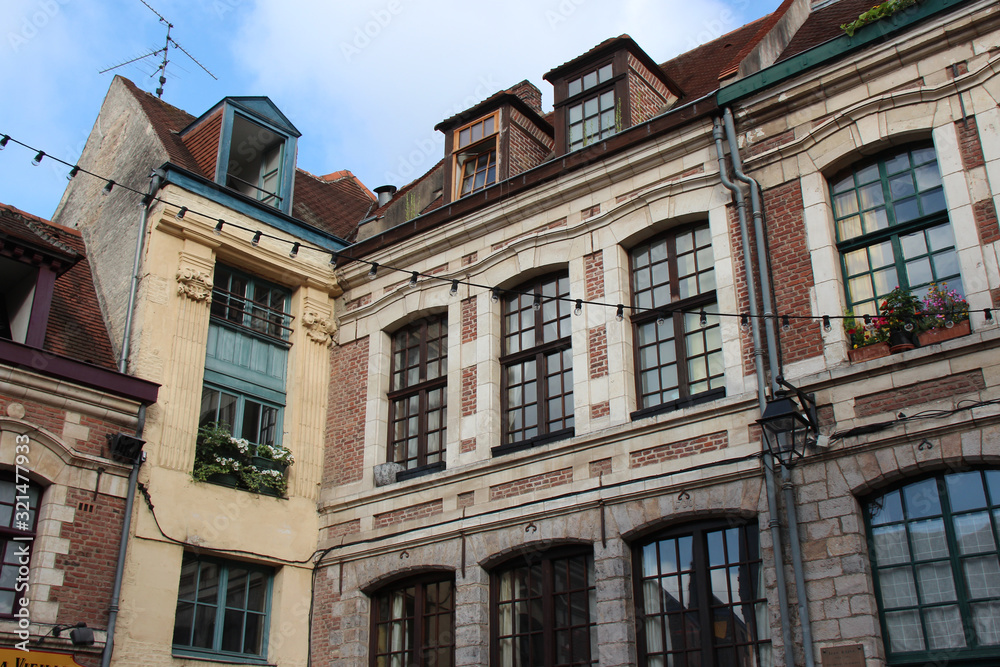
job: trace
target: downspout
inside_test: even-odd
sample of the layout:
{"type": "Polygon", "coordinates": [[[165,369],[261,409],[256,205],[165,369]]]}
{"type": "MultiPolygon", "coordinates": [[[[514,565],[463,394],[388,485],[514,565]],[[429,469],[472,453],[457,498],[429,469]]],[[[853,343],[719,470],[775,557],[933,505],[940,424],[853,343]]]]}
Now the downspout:
{"type": "Polygon", "coordinates": [[[153,179],[151,183],[149,193],[143,200],[136,242],[123,335],[122,349],[118,365],[119,372],[126,373],[129,358],[132,326],[140,267],[149,208],[152,204],[152,197],[159,188],[162,182],[162,174],[158,171],[153,171],[151,175],[153,179]]]}
{"type": "MultiPolygon", "coordinates": [[[[141,451],[133,462],[129,477],[125,509],[121,534],[111,602],[109,608],[109,614],[106,640],[102,655],[101,667],[109,667],[114,648],[114,638],[119,606],[130,527],[139,470],[145,457],[141,451]]],[[[142,439],[146,414],[146,406],[141,404],[138,414],[138,422],[136,430],[136,437],[142,439]]]]}
{"type": "MultiPolygon", "coordinates": [[[[723,132],[719,119],[714,120],[713,133],[718,157],[721,183],[732,192],[736,201],[747,280],[755,369],[759,406],[762,413],[766,405],[766,388],[763,357],[755,287],[750,269],[752,260],[750,252],[745,206],[745,198],[741,188],[732,182],[728,177],[722,141],[723,132]]],[[[784,653],[786,667],[793,667],[792,650],[792,636],[789,618],[789,610],[783,563],[783,545],[780,528],[775,481],[771,462],[763,456],[768,507],[770,519],[769,524],[776,564],[775,573],[778,596],[783,641],[786,648],[784,653]]]]}
{"type": "MultiPolygon", "coordinates": [[[[759,183],[743,172],[731,108],[725,108],[724,123],[736,178],[750,186],[752,212],[754,223],[757,256],[764,310],[768,357],[771,376],[771,387],[773,394],[781,389],[776,379],[782,375],[778,360],[778,349],[776,337],[774,311],[771,296],[772,292],[759,183]]],[[[781,466],[785,506],[788,521],[789,543],[796,586],[797,602],[802,633],[803,649],[806,667],[815,667],[814,650],[806,591],[793,483],[788,468],[781,466]]],[[[748,271],[747,283],[752,284],[748,271]]]]}

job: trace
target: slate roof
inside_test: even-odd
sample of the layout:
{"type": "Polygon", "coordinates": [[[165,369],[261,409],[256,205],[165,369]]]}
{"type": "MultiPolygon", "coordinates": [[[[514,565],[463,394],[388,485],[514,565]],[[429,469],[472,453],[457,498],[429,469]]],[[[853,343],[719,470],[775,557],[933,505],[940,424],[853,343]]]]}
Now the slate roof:
{"type": "MultiPolygon", "coordinates": [[[[297,168],[295,178],[292,211],[292,216],[312,226],[346,239],[355,233],[357,226],[376,199],[356,178],[327,181],[297,168]]],[[[135,84],[123,77],[115,77],[120,79],[142,108],[166,151],[170,162],[176,165],[210,180],[214,180],[214,174],[207,174],[182,138],[179,133],[196,120],[194,116],[171,105],[138,88],[135,84]]]]}
{"type": "Polygon", "coordinates": [[[0,232],[17,242],[33,243],[43,239],[47,248],[66,257],[68,267],[56,279],[46,332],[44,347],[46,351],[113,370],[118,369],[96,292],[83,240],[79,231],[58,225],[5,204],[0,204],[0,232]]]}

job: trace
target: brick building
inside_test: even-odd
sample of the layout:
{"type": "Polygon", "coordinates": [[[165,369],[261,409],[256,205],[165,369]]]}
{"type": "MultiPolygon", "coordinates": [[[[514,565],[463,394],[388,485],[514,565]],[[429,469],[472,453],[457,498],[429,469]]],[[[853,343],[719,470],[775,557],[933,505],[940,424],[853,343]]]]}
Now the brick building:
{"type": "Polygon", "coordinates": [[[132,462],[113,447],[112,437],[141,435],[144,413],[157,399],[158,385],[119,373],[94,288],[86,248],[79,232],[0,204],[0,389],[0,663],[14,665],[16,660],[49,661],[95,667],[100,664],[113,596],[132,462]],[[93,634],[77,627],[82,622],[93,634]]]}
{"type": "Polygon", "coordinates": [[[339,260],[338,332],[331,367],[310,649],[313,665],[633,665],[994,664],[1000,657],[1000,442],[996,308],[1000,299],[996,208],[1000,198],[1000,9],[991,1],[924,0],[847,34],[840,28],[870,8],[871,2],[786,0],[770,15],[659,65],[627,36],[614,37],[544,75],[554,90],[554,109],[544,114],[532,84],[520,83],[437,125],[447,138],[441,163],[405,188],[377,188],[385,197],[339,260]],[[953,311],[942,312],[936,337],[908,350],[863,344],[865,336],[931,326],[919,317],[880,320],[878,306],[900,287],[921,299],[942,282],[968,300],[968,333],[941,341],[966,326],[953,311]],[[786,397],[817,412],[801,459],[775,466],[757,421],[786,397]]]}

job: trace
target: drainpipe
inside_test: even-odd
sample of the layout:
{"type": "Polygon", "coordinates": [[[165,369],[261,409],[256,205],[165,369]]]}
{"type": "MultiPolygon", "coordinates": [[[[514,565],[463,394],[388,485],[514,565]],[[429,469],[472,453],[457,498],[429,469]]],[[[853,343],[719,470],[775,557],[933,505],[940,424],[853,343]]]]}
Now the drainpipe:
{"type": "Polygon", "coordinates": [[[162,182],[162,174],[158,171],[153,171],[151,175],[153,177],[148,195],[149,201],[145,199],[141,209],[129,293],[124,327],[122,348],[118,366],[119,372],[126,374],[130,348],[131,333],[143,246],[149,208],[152,204],[152,197],[159,188],[162,182]]]}
{"type": "MultiPolygon", "coordinates": [[[[776,393],[780,389],[777,380],[782,374],[778,361],[778,349],[775,331],[774,311],[771,296],[772,291],[763,221],[763,208],[761,203],[760,186],[756,181],[744,173],[737,143],[732,110],[726,107],[724,114],[724,123],[736,178],[750,186],[752,212],[754,221],[756,247],[765,318],[765,324],[772,393],[776,393]]],[[[814,667],[814,652],[810,617],[805,589],[805,584],[793,483],[788,468],[781,466],[782,479],[789,534],[789,542],[796,587],[798,612],[802,631],[803,649],[806,667],[814,667]]],[[[748,272],[748,284],[752,283],[748,272]]]]}
{"type": "MultiPolygon", "coordinates": [[[[141,451],[133,462],[129,477],[126,502],[116,567],[112,597],[109,609],[109,615],[106,640],[102,655],[101,667],[109,667],[114,648],[114,637],[119,608],[120,596],[125,564],[130,527],[139,470],[145,457],[141,451]]],[[[144,428],[146,412],[146,406],[141,404],[138,414],[138,423],[136,431],[136,437],[141,439],[144,428]]]]}
{"type": "MultiPolygon", "coordinates": [[[[719,119],[715,118],[713,130],[719,164],[721,183],[731,191],[736,200],[746,274],[750,307],[750,321],[754,353],[754,364],[758,395],[759,407],[762,413],[766,405],[766,388],[763,357],[755,285],[752,279],[750,249],[745,208],[745,198],[741,188],[732,182],[728,177],[722,141],[723,132],[719,119]]],[[[789,618],[789,609],[783,564],[784,560],[777,500],[775,481],[771,462],[764,457],[765,482],[770,520],[769,524],[776,564],[775,571],[783,641],[785,648],[785,663],[787,667],[793,667],[792,646],[792,636],[789,618]]]]}

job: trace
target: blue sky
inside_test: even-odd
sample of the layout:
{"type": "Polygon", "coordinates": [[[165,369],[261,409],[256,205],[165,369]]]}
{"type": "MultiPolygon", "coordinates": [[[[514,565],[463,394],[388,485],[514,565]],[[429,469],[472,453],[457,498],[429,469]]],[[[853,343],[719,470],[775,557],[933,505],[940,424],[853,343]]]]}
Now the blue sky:
{"type": "MultiPolygon", "coordinates": [[[[551,109],[551,87],[541,75],[611,36],[629,34],[658,63],[773,11],[781,0],[496,0],[474,3],[444,0],[146,0],[174,25],[170,35],[219,79],[213,79],[186,56],[172,49],[163,99],[197,117],[225,96],[268,95],[300,131],[298,166],[318,175],[349,168],[370,188],[385,184],[402,186],[434,164],[443,155],[443,136],[432,129],[436,123],[498,91],[527,78],[542,90],[544,110],[551,109]]],[[[4,0],[0,7],[0,87],[6,100],[0,111],[0,132],[69,162],[77,161],[115,72],[148,91],[155,91],[158,55],[99,75],[99,71],[163,47],[166,26],[139,0],[4,0]]],[[[66,184],[66,169],[50,159],[31,167],[32,153],[12,143],[0,155],[0,201],[46,218],[53,214],[66,184]]]]}

